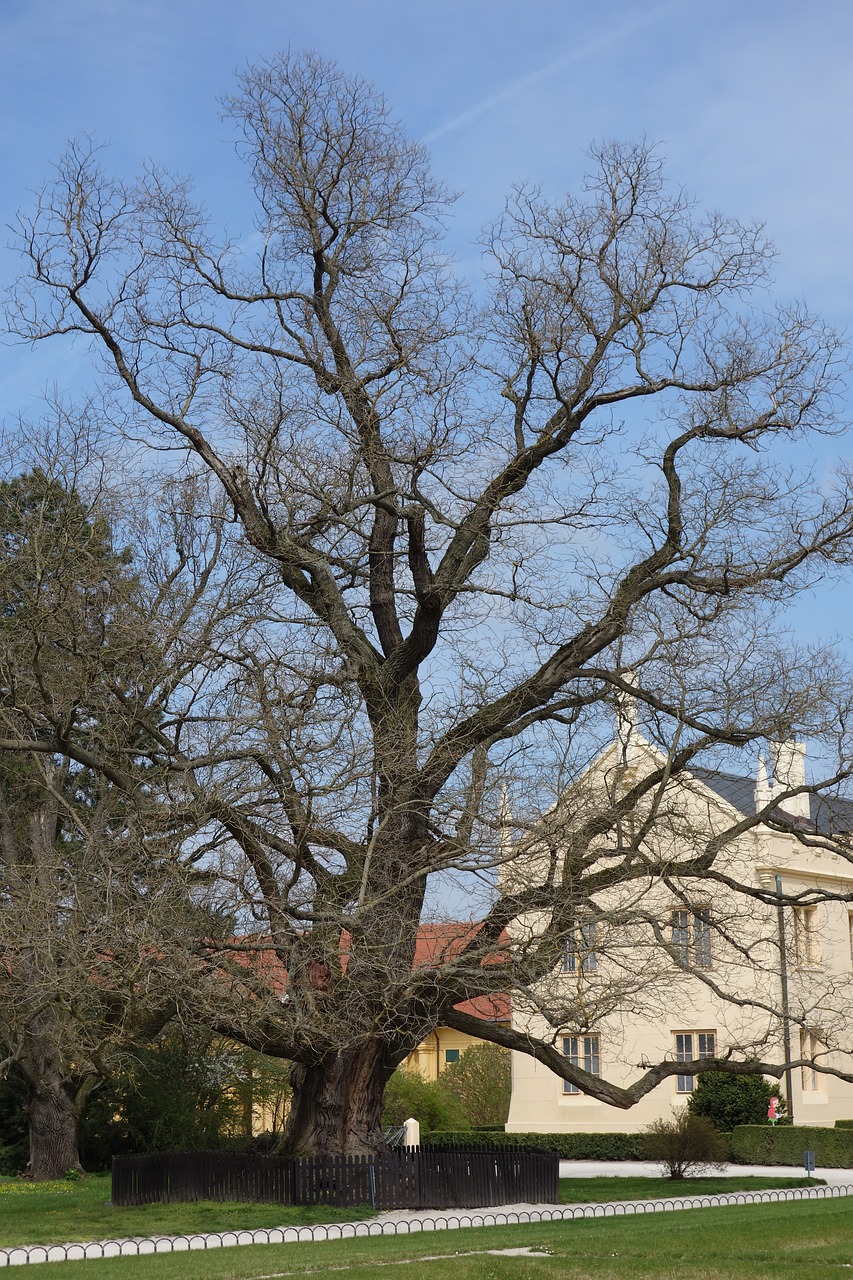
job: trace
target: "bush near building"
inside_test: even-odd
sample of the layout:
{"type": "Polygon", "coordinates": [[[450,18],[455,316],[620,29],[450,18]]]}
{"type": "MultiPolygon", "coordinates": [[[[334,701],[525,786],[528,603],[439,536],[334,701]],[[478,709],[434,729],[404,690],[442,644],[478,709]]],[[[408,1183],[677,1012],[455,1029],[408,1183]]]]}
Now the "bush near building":
{"type": "Polygon", "coordinates": [[[413,1117],[419,1121],[422,1131],[467,1130],[469,1126],[464,1110],[459,1100],[441,1086],[440,1081],[426,1081],[418,1072],[399,1068],[391,1078],[386,1088],[383,1101],[382,1122],[384,1130],[399,1129],[406,1120],[413,1117]]]}
{"type": "Polygon", "coordinates": [[[457,1061],[449,1063],[436,1081],[426,1081],[418,1071],[403,1067],[397,1070],[386,1088],[383,1106],[383,1126],[386,1130],[399,1128],[407,1118],[413,1117],[419,1121],[422,1131],[467,1131],[471,1128],[492,1127],[502,1130],[507,1118],[511,1089],[510,1055],[508,1051],[495,1045],[479,1044],[467,1048],[457,1061]]]}
{"type": "Polygon", "coordinates": [[[768,1111],[770,1100],[773,1096],[780,1098],[779,1086],[769,1084],[762,1075],[734,1075],[724,1072],[709,1071],[699,1074],[694,1090],[688,1102],[688,1109],[691,1114],[708,1119],[719,1132],[730,1133],[738,1126],[769,1124],[768,1111]]]}
{"type": "Polygon", "coordinates": [[[458,1101],[470,1126],[476,1127],[496,1125],[503,1126],[507,1119],[511,1096],[511,1071],[509,1051],[496,1045],[480,1044],[469,1047],[457,1060],[446,1067],[439,1080],[439,1086],[458,1101]]]}
{"type": "Polygon", "coordinates": [[[541,1132],[512,1133],[476,1130],[421,1132],[424,1145],[463,1146],[477,1145],[519,1148],[532,1147],[556,1152],[562,1159],[616,1161],[646,1159],[645,1135],[641,1133],[541,1132]]]}

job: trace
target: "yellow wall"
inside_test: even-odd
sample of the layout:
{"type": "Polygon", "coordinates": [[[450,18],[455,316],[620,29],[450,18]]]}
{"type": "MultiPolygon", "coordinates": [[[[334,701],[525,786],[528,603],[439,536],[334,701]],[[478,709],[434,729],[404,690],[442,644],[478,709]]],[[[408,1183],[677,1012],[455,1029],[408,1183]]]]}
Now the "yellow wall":
{"type": "Polygon", "coordinates": [[[404,1069],[418,1072],[426,1081],[435,1081],[448,1064],[447,1053],[462,1055],[472,1045],[485,1043],[481,1039],[442,1026],[424,1040],[404,1061],[402,1065],[404,1069]]]}

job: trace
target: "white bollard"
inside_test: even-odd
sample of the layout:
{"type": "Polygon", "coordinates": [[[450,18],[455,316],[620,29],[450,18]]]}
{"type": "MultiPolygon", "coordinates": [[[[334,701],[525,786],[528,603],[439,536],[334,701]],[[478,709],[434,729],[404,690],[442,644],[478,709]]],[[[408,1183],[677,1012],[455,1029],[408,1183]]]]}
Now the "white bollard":
{"type": "Polygon", "coordinates": [[[420,1126],[418,1121],[413,1118],[409,1118],[404,1122],[403,1129],[403,1145],[407,1148],[419,1148],[420,1144],[420,1126]]]}

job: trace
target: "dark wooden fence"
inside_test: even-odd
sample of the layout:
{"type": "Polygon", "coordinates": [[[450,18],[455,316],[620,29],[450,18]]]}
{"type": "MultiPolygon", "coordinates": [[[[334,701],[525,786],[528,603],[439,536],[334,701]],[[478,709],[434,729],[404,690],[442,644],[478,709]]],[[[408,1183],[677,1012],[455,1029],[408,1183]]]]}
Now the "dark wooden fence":
{"type": "Polygon", "coordinates": [[[559,1198],[559,1160],[555,1153],[526,1149],[429,1149],[392,1152],[382,1157],[293,1158],[220,1152],[178,1152],[113,1157],[112,1200],[117,1205],[205,1200],[279,1203],[283,1205],[371,1205],[378,1209],[484,1207],[507,1203],[557,1203],[559,1198]]]}

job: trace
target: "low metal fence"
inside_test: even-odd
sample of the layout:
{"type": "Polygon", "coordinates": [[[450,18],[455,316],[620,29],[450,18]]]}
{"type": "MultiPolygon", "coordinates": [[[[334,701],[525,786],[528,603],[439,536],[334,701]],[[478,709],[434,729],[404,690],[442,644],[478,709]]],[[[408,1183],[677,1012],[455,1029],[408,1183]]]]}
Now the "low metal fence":
{"type": "Polygon", "coordinates": [[[507,1207],[483,1212],[412,1215],[398,1220],[378,1220],[297,1227],[261,1228],[251,1230],[59,1244],[0,1247],[0,1267],[49,1262],[207,1250],[244,1245],[270,1245],[367,1237],[393,1236],[465,1228],[632,1216],[691,1209],[827,1199],[853,1196],[853,1184],[676,1197],[661,1200],[514,1209],[507,1207]]]}

